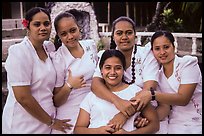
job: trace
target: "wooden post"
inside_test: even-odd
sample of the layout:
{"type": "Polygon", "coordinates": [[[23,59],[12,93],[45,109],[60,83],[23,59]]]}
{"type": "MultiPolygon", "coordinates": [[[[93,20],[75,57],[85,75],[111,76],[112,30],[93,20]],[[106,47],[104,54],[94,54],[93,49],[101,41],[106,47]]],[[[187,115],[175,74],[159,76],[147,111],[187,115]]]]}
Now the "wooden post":
{"type": "Polygon", "coordinates": [[[127,1],[126,4],[126,16],[129,17],[129,5],[127,1]]]}

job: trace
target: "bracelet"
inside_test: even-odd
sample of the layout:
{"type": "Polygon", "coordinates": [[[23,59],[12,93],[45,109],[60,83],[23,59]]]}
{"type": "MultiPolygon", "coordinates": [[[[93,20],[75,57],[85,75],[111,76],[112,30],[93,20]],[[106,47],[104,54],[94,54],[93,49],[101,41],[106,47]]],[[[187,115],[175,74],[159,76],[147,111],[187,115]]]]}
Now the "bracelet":
{"type": "Polygon", "coordinates": [[[49,127],[49,128],[53,126],[55,123],[55,119],[54,117],[51,121],[51,124],[47,126],[49,127]]]}
{"type": "Polygon", "coordinates": [[[151,86],[150,91],[152,96],[152,100],[155,100],[155,91],[151,86]]]}
{"type": "Polygon", "coordinates": [[[73,87],[67,82],[66,81],[67,86],[71,89],[73,89],[73,87]]]}

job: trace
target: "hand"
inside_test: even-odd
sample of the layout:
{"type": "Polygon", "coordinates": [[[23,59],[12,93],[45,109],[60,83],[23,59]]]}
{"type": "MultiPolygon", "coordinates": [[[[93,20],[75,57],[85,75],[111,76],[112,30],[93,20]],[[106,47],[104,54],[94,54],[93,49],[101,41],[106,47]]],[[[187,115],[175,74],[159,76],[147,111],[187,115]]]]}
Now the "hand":
{"type": "Polygon", "coordinates": [[[122,129],[119,130],[111,134],[128,134],[128,132],[126,130],[122,129]]]}
{"type": "Polygon", "coordinates": [[[82,88],[80,87],[85,87],[86,85],[86,81],[84,80],[84,76],[82,75],[83,76],[79,76],[73,77],[72,74],[71,70],[69,68],[68,73],[68,77],[67,82],[75,89],[82,88]]]}
{"type": "Polygon", "coordinates": [[[106,126],[102,126],[96,129],[99,129],[97,130],[99,134],[111,134],[116,131],[114,130],[113,125],[113,124],[111,124],[106,126]]]}
{"type": "Polygon", "coordinates": [[[140,116],[137,116],[134,122],[134,126],[137,128],[140,128],[146,126],[149,122],[147,119],[140,116]]]}
{"type": "Polygon", "coordinates": [[[138,92],[137,92],[135,96],[136,97],[131,98],[131,101],[134,101],[135,105],[138,105],[136,110],[138,111],[142,111],[145,106],[151,101],[151,92],[146,90],[142,90],[138,92]]]}
{"type": "Polygon", "coordinates": [[[120,112],[114,116],[109,122],[108,125],[113,124],[115,131],[117,131],[122,128],[125,123],[127,120],[127,118],[120,112]]]}
{"type": "Polygon", "coordinates": [[[70,129],[74,126],[71,124],[66,123],[72,120],[70,119],[65,119],[63,120],[55,119],[55,123],[50,127],[53,129],[55,129],[63,132],[66,133],[65,129],[66,130],[67,129],[72,130],[70,129]]]}
{"type": "Polygon", "coordinates": [[[117,101],[116,99],[113,103],[119,111],[123,113],[124,114],[126,118],[128,118],[134,114],[135,113],[135,109],[133,105],[132,105],[130,101],[121,99],[122,98],[117,97],[117,101]]]}

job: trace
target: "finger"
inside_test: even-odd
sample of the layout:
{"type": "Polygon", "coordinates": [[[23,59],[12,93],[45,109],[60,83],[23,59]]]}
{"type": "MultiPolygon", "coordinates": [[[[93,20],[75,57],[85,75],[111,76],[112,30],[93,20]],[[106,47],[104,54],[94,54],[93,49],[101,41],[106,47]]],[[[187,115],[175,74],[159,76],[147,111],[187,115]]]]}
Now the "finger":
{"type": "Polygon", "coordinates": [[[140,102],[137,108],[137,111],[140,111],[143,106],[143,104],[144,103],[140,102]]]}
{"type": "Polygon", "coordinates": [[[65,119],[64,118],[63,123],[70,122],[72,120],[70,119],[65,119]]]}
{"type": "Polygon", "coordinates": [[[128,119],[129,117],[126,111],[121,111],[126,118],[128,119]]]}

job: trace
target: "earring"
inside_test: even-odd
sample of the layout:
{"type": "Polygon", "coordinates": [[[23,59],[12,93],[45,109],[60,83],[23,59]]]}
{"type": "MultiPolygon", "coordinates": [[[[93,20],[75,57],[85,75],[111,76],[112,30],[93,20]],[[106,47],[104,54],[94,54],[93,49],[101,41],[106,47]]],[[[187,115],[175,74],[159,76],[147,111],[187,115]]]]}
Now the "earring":
{"type": "Polygon", "coordinates": [[[61,43],[61,39],[59,37],[58,42],[61,43]]]}

